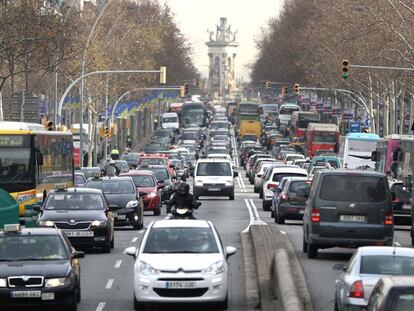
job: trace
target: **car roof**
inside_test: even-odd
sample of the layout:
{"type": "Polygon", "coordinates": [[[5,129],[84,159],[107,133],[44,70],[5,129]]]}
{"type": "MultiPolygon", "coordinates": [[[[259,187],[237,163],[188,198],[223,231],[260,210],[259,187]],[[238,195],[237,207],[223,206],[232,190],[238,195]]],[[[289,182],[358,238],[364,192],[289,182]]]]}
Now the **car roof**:
{"type": "Polygon", "coordinates": [[[204,228],[209,228],[210,226],[210,222],[206,220],[192,220],[182,219],[184,220],[176,219],[171,220],[165,219],[161,220],[157,220],[153,222],[152,228],[162,228],[179,227],[183,227],[204,228]]]}
{"type": "Polygon", "coordinates": [[[153,168],[160,168],[167,169],[165,165],[149,165],[144,167],[153,168]]]}
{"type": "Polygon", "coordinates": [[[307,175],[308,173],[306,169],[301,168],[297,166],[291,165],[287,165],[285,166],[277,166],[272,168],[272,174],[276,172],[288,172],[303,173],[307,175]]]}
{"type": "Polygon", "coordinates": [[[216,162],[220,163],[223,162],[230,163],[230,160],[229,159],[221,158],[209,158],[207,159],[200,159],[197,161],[197,165],[199,163],[212,163],[216,162]]]}
{"type": "Polygon", "coordinates": [[[383,276],[381,279],[384,285],[384,289],[386,290],[391,288],[392,287],[414,287],[414,276],[409,276],[405,275],[397,276],[393,275],[395,276],[383,276]]]}
{"type": "Polygon", "coordinates": [[[337,168],[339,169],[331,170],[327,170],[319,173],[321,174],[328,175],[326,174],[335,175],[352,175],[367,176],[383,177],[387,176],[383,173],[378,172],[376,171],[364,170],[352,169],[352,170],[341,168],[337,168]]]}
{"type": "Polygon", "coordinates": [[[35,235],[59,235],[59,229],[55,228],[40,227],[36,227],[34,228],[22,228],[18,233],[14,232],[8,232],[0,231],[0,236],[8,236],[35,235]]]}
{"type": "Polygon", "coordinates": [[[149,176],[154,176],[154,173],[152,171],[146,170],[131,170],[125,173],[120,174],[119,176],[144,176],[142,175],[149,176]]]}
{"type": "MultiPolygon", "coordinates": [[[[131,177],[127,176],[116,176],[112,177],[108,176],[103,176],[105,177],[93,178],[89,178],[88,181],[93,181],[100,180],[104,181],[115,180],[125,180],[132,181],[131,177]]],[[[78,187],[77,189],[79,189],[78,187]]]]}
{"type": "Polygon", "coordinates": [[[50,191],[50,194],[61,193],[59,194],[70,193],[93,193],[100,194],[103,192],[99,189],[90,188],[84,187],[72,187],[70,188],[69,188],[61,190],[54,190],[50,191]]]}
{"type": "Polygon", "coordinates": [[[405,247],[387,246],[365,246],[363,247],[359,247],[358,251],[361,256],[366,256],[383,255],[387,255],[391,256],[395,254],[395,255],[400,256],[410,256],[414,257],[414,249],[412,248],[405,247]]]}

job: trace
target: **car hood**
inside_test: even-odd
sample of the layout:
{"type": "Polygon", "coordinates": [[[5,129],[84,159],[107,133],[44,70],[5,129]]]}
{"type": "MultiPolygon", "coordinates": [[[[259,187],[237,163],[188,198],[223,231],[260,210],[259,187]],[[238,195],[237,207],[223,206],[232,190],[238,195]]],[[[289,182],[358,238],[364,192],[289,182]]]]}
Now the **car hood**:
{"type": "Polygon", "coordinates": [[[223,256],[219,253],[209,254],[139,254],[138,260],[144,261],[152,266],[153,268],[165,271],[176,271],[180,270],[187,271],[199,271],[208,268],[212,264],[220,260],[224,260],[223,256]]]}
{"type": "Polygon", "coordinates": [[[68,221],[72,218],[78,222],[83,221],[106,220],[106,217],[103,209],[101,210],[88,211],[80,210],[69,211],[67,210],[45,210],[39,219],[43,221],[49,220],[56,221],[68,221]]]}
{"type": "Polygon", "coordinates": [[[27,261],[5,262],[0,262],[0,277],[6,277],[16,275],[34,275],[39,276],[52,277],[67,276],[71,268],[68,260],[61,260],[59,261],[27,261]]]}
{"type": "Polygon", "coordinates": [[[137,200],[136,196],[133,194],[108,194],[106,193],[105,195],[107,199],[109,205],[115,205],[121,208],[125,208],[128,202],[133,200],[137,200]]]}

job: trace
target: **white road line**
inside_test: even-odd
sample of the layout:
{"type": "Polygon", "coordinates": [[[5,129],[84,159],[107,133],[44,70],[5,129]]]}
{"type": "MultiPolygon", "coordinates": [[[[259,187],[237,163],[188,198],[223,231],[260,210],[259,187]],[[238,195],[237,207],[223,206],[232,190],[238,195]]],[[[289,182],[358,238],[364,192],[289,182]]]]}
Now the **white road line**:
{"type": "Polygon", "coordinates": [[[281,234],[286,235],[286,232],[281,230],[280,231],[281,234]]]}
{"type": "Polygon", "coordinates": [[[242,185],[242,187],[245,191],[243,192],[247,192],[247,189],[243,179],[239,174],[240,181],[242,185]]]}
{"type": "Polygon", "coordinates": [[[112,286],[114,282],[114,279],[109,279],[105,287],[105,289],[111,289],[112,286]]]}
{"type": "Polygon", "coordinates": [[[237,182],[241,192],[243,192],[243,189],[239,178],[236,178],[237,182]]]}
{"type": "Polygon", "coordinates": [[[138,240],[138,237],[134,237],[131,242],[134,243],[138,240]]]}
{"type": "Polygon", "coordinates": [[[250,220],[248,226],[241,232],[244,233],[245,233],[249,231],[251,225],[254,221],[254,216],[249,203],[248,199],[244,199],[246,207],[247,207],[249,214],[250,220]]]}
{"type": "Polygon", "coordinates": [[[106,302],[100,302],[97,307],[96,310],[97,311],[102,311],[104,308],[106,304],[106,302]]]}
{"type": "Polygon", "coordinates": [[[122,260],[117,260],[117,261],[114,267],[117,269],[119,269],[122,263],[122,260]]]}
{"type": "Polygon", "coordinates": [[[253,200],[254,199],[249,199],[249,200],[253,214],[255,219],[254,224],[267,225],[267,223],[261,220],[261,219],[256,206],[253,200]]]}

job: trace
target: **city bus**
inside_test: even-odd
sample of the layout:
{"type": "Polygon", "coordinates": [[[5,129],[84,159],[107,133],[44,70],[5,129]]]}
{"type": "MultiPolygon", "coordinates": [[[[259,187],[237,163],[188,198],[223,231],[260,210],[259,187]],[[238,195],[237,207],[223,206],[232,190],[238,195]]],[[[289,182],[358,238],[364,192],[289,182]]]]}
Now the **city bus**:
{"type": "Polygon", "coordinates": [[[306,134],[305,139],[304,149],[306,156],[312,157],[315,156],[318,151],[337,152],[339,141],[339,135],[340,135],[338,126],[336,124],[318,123],[309,123],[306,134]]]}
{"type": "Polygon", "coordinates": [[[19,213],[20,217],[24,217],[33,212],[32,206],[42,204],[49,190],[58,186],[64,188],[73,186],[74,180],[73,143],[71,132],[47,131],[41,124],[4,121],[0,123],[0,187],[10,193],[19,205],[19,213]]]}
{"type": "Polygon", "coordinates": [[[375,169],[375,162],[371,160],[372,152],[376,150],[377,142],[380,138],[378,135],[371,133],[350,133],[345,136],[344,142],[340,144],[340,148],[339,153],[343,160],[343,167],[350,169],[364,168],[369,167],[375,169]]]}
{"type": "Polygon", "coordinates": [[[182,107],[181,116],[182,120],[182,124],[184,128],[193,127],[206,127],[207,123],[207,112],[206,108],[204,104],[200,102],[191,102],[187,103],[184,103],[182,107]]]}

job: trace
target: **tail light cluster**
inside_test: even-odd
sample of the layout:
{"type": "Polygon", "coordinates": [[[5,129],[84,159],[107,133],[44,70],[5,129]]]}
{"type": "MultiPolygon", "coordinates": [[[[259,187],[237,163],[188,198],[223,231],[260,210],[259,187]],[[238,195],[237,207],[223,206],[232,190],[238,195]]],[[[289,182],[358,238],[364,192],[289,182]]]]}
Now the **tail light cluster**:
{"type": "Polygon", "coordinates": [[[393,201],[393,203],[400,203],[401,202],[399,197],[396,197],[393,201]]]}
{"type": "Polygon", "coordinates": [[[278,188],[278,184],[270,183],[267,184],[267,189],[274,189],[278,188]]]}
{"type": "Polygon", "coordinates": [[[311,217],[311,221],[314,222],[320,222],[320,210],[315,208],[312,209],[311,217]]]}
{"type": "Polygon", "coordinates": [[[354,298],[364,298],[364,290],[362,280],[359,280],[354,282],[350,290],[349,297],[354,298]]]}
{"type": "Polygon", "coordinates": [[[393,215],[392,211],[389,211],[385,213],[385,217],[384,222],[385,225],[393,225],[393,215]]]}

